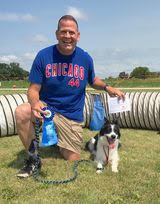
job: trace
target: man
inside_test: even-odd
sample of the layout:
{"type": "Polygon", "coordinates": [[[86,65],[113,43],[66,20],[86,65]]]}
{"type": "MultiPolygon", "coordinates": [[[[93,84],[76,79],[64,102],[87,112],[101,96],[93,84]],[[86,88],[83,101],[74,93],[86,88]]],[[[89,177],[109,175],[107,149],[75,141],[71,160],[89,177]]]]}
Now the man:
{"type": "MultiPolygon", "coordinates": [[[[54,108],[55,114],[54,121],[58,135],[59,140],[58,144],[60,152],[66,160],[79,160],[82,141],[82,131],[83,111],[85,96],[85,89],[88,83],[94,88],[107,91],[110,96],[117,96],[124,99],[124,94],[120,91],[115,89],[112,87],[107,85],[95,75],[93,61],[87,52],[76,46],[80,38],[80,33],[78,28],[78,24],[74,17],[67,15],[61,17],[58,23],[58,27],[56,33],[58,44],[45,48],[38,53],[33,63],[29,78],[30,84],[27,95],[28,95],[28,102],[17,107],[15,114],[16,116],[17,127],[18,133],[27,153],[34,144],[34,124],[35,118],[43,119],[42,118],[41,114],[45,114],[43,110],[45,104],[52,106],[54,108]]],[[[23,169],[22,168],[18,174],[19,177],[27,177],[32,174],[35,164],[34,160],[30,155],[28,158],[23,169]]],[[[41,166],[41,162],[39,159],[39,169],[41,166]]]]}

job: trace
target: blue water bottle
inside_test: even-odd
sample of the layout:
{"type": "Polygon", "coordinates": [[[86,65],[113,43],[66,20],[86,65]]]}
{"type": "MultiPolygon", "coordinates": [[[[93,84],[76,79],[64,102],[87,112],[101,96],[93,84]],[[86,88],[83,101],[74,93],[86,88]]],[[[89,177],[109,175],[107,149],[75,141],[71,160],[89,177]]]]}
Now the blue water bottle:
{"type": "Polygon", "coordinates": [[[44,120],[42,127],[42,144],[41,142],[40,146],[49,146],[54,145],[58,143],[58,139],[56,131],[54,124],[53,118],[54,116],[54,112],[53,108],[49,107],[44,107],[43,110],[44,111],[48,114],[44,115],[42,115],[44,120]]]}

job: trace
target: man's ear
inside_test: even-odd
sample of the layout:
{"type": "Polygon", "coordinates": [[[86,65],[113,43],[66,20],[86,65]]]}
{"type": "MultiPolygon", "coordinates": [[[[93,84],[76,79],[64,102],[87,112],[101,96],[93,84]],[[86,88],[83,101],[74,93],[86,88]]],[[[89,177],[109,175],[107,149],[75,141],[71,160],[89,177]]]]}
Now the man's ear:
{"type": "Polygon", "coordinates": [[[80,40],[80,32],[78,32],[77,42],[78,41],[80,40]]]}

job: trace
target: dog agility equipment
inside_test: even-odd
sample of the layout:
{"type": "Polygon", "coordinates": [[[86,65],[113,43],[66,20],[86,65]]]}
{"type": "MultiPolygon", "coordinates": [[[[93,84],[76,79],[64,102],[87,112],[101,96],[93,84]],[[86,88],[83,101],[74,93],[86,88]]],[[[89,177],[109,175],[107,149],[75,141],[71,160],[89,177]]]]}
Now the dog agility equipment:
{"type": "MultiPolygon", "coordinates": [[[[118,116],[120,117],[119,122],[120,128],[129,128],[155,130],[160,130],[160,92],[127,92],[126,94],[129,98],[131,102],[131,111],[120,113],[113,114],[109,115],[108,112],[107,97],[107,93],[96,94],[101,96],[103,103],[106,117],[112,120],[118,116]]],[[[1,95],[0,98],[0,137],[5,136],[16,135],[17,133],[15,118],[14,113],[17,106],[25,102],[27,102],[27,98],[26,94],[12,94],[8,95],[1,95]]],[[[91,119],[91,114],[93,110],[92,108],[93,106],[92,93],[86,93],[84,111],[84,120],[83,127],[89,127],[91,119]]]]}

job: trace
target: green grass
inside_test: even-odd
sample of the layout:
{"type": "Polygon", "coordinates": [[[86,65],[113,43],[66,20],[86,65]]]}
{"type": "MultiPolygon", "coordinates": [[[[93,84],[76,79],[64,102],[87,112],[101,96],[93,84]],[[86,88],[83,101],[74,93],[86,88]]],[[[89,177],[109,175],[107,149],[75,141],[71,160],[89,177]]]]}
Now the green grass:
{"type": "Polygon", "coordinates": [[[0,95],[14,94],[20,93],[18,94],[25,93],[26,95],[27,91],[25,90],[0,90],[0,95]]]}
{"type": "Polygon", "coordinates": [[[15,80],[17,81],[13,80],[9,80],[11,81],[1,81],[1,87],[0,88],[13,88],[11,87],[16,86],[16,88],[26,88],[30,85],[29,84],[28,80],[15,80]]]}
{"type": "MultiPolygon", "coordinates": [[[[160,78],[156,78],[142,79],[124,79],[126,80],[120,79],[116,79],[112,78],[114,79],[109,79],[105,82],[112,86],[118,88],[119,88],[124,92],[137,91],[137,89],[133,90],[126,90],[122,88],[141,88],[139,91],[144,91],[142,88],[151,87],[151,88],[155,87],[154,88],[160,87],[160,82],[159,84],[160,78]]],[[[29,84],[27,80],[12,81],[12,80],[10,81],[3,81],[2,80],[0,89],[7,88],[13,88],[13,86],[16,86],[16,88],[28,88],[29,84]]],[[[0,90],[0,95],[5,94],[23,93],[26,93],[26,90],[18,90],[14,89],[16,90],[0,90]]],[[[92,89],[94,90],[88,90],[91,92],[103,92],[101,91],[96,90],[92,89]]],[[[145,91],[152,91],[151,90],[151,89],[146,90],[145,88],[145,91]]],[[[152,89],[152,90],[153,91],[155,90],[152,89]]]]}
{"type": "MultiPolygon", "coordinates": [[[[16,174],[19,169],[23,166],[23,160],[25,157],[25,153],[22,144],[17,136],[7,137],[0,138],[0,204],[7,203],[53,203],[60,204],[64,203],[69,204],[75,203],[80,204],[130,204],[134,203],[141,204],[160,204],[160,162],[159,158],[160,152],[160,134],[154,131],[126,129],[122,129],[122,139],[121,137],[122,147],[119,152],[120,156],[119,173],[117,174],[111,172],[110,166],[107,166],[101,175],[97,175],[96,172],[95,167],[89,164],[82,163],[78,168],[79,176],[74,182],[64,185],[60,185],[50,186],[35,182],[32,178],[24,179],[17,179],[16,174]]],[[[48,147],[41,149],[42,163],[43,161],[42,174],[45,179],[65,179],[72,176],[72,172],[73,162],[66,161],[61,158],[57,149],[48,147]]],[[[159,79],[135,80],[112,80],[108,82],[115,87],[160,87],[159,79]]],[[[84,143],[96,133],[84,128],[84,143]]],[[[17,80],[16,85],[17,88],[25,88],[29,85],[24,81],[18,82],[17,80]]],[[[8,81],[4,86],[2,81],[2,88],[11,88],[15,83],[14,81],[8,81]]],[[[8,91],[0,91],[0,94],[26,93],[26,91],[8,91]]],[[[82,159],[89,159],[89,153],[82,150],[82,159]]]]}
{"type": "Polygon", "coordinates": [[[142,87],[140,88],[145,87],[160,87],[160,78],[156,78],[140,79],[133,78],[131,79],[111,79],[106,81],[106,82],[115,87],[119,87],[120,88],[124,87],[131,88],[142,87]]]}
{"type": "MultiPolygon", "coordinates": [[[[130,88],[139,87],[160,87],[160,77],[156,78],[140,79],[133,78],[131,79],[118,79],[111,78],[113,79],[107,79],[106,82],[107,83],[115,87],[126,87],[130,88]]],[[[0,88],[12,88],[15,84],[17,88],[27,88],[29,86],[29,82],[26,80],[21,80],[15,81],[9,80],[11,81],[1,81],[1,86],[0,88]]]]}
{"type": "MultiPolygon", "coordinates": [[[[156,204],[160,203],[160,162],[159,158],[160,152],[160,135],[155,131],[151,131],[127,129],[121,129],[121,138],[122,146],[119,151],[120,156],[119,173],[116,174],[111,172],[110,164],[107,166],[102,174],[98,175],[97,176],[95,166],[89,164],[83,163],[79,165],[78,170],[79,174],[77,179],[73,182],[67,184],[50,186],[35,182],[32,178],[24,179],[18,179],[16,176],[16,172],[22,167],[25,156],[22,145],[18,137],[19,136],[6,137],[0,138],[0,176],[0,203],[51,203],[60,204],[64,203],[69,204],[130,204],[134,203],[143,204],[156,204]]],[[[57,149],[52,147],[41,148],[42,163],[43,162],[42,172],[45,179],[64,179],[70,177],[72,173],[73,162],[63,160],[60,155],[57,149]]],[[[84,139],[84,144],[92,136],[96,134],[85,128],[83,133],[84,139]]],[[[90,154],[82,149],[81,159],[90,159],[90,154]]]]}

